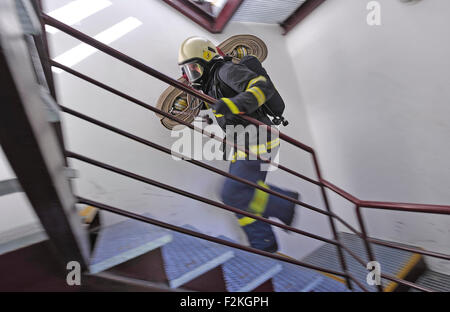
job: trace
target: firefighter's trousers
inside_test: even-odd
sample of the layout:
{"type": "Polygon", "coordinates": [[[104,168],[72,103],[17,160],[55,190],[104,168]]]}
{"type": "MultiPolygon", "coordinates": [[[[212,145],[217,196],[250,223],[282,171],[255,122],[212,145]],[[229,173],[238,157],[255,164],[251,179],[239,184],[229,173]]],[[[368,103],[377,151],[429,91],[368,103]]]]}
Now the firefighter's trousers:
{"type": "MultiPolygon", "coordinates": [[[[274,216],[286,224],[290,225],[294,216],[295,210],[295,204],[289,201],[229,178],[227,178],[224,184],[221,195],[224,203],[234,207],[266,218],[274,216]]],[[[250,244],[252,247],[270,252],[276,252],[279,248],[273,231],[270,224],[240,214],[236,214],[240,225],[246,234],[250,244]]],[[[284,190],[272,185],[265,184],[267,171],[262,168],[263,161],[242,159],[231,162],[229,170],[231,174],[242,178],[248,180],[261,186],[286,195],[295,199],[299,199],[299,194],[296,192],[284,190]]]]}

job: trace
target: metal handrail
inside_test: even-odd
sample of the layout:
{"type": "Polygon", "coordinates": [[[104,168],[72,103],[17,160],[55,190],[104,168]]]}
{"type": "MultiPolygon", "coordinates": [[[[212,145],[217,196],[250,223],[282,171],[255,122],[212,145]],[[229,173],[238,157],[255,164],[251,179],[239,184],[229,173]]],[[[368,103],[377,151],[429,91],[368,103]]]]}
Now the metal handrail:
{"type": "Polygon", "coordinates": [[[357,198],[340,188],[328,181],[322,179],[321,183],[334,192],[342,197],[355,204],[363,208],[384,209],[388,210],[405,211],[422,213],[443,214],[450,214],[450,205],[433,205],[427,204],[405,203],[391,202],[373,201],[369,201],[361,200],[357,198]]]}
{"type": "MultiPolygon", "coordinates": [[[[56,28],[98,49],[103,52],[128,64],[150,75],[202,100],[207,103],[213,104],[215,99],[192,88],[144,64],[124,54],[77,30],[43,13],[42,14],[42,18],[47,24],[56,28]]],[[[329,220],[333,235],[334,240],[338,242],[337,248],[341,266],[346,275],[346,283],[348,288],[353,289],[348,275],[348,271],[339,239],[333,217],[329,215],[329,220]]],[[[280,132],[280,138],[287,141],[292,144],[312,154],[316,172],[316,173],[320,180],[321,175],[316,156],[312,148],[285,135],[280,132]]],[[[321,184],[320,186],[323,199],[328,213],[332,213],[331,212],[324,186],[321,184]]],[[[247,116],[242,116],[242,118],[246,119],[254,124],[258,124],[260,122],[247,116]]],[[[278,131],[266,126],[270,132],[278,131]]]]}
{"type": "Polygon", "coordinates": [[[167,223],[145,216],[137,214],[121,209],[85,198],[81,197],[78,197],[78,202],[83,204],[90,205],[103,210],[116,214],[164,228],[213,242],[256,254],[289,263],[318,271],[340,276],[346,276],[345,273],[317,266],[296,260],[292,258],[286,257],[275,253],[271,253],[225,240],[177,226],[167,223]]]}
{"type": "MultiPolygon", "coordinates": [[[[175,121],[179,122],[184,125],[195,131],[200,132],[204,135],[221,142],[253,155],[262,161],[275,166],[289,173],[294,171],[281,165],[278,165],[269,160],[264,158],[259,155],[255,154],[250,151],[246,149],[242,149],[236,144],[227,140],[219,139],[216,135],[203,130],[190,124],[185,121],[178,118],[172,115],[154,107],[126,94],[98,81],[65,66],[54,61],[52,61],[51,64],[67,72],[101,88],[121,97],[130,101],[142,107],[151,111],[162,115],[166,117],[175,121]]],[[[295,200],[296,203],[304,207],[325,215],[330,215],[330,213],[324,211],[318,208],[305,203],[298,200],[295,200]]],[[[304,179],[304,176],[300,174],[296,174],[294,175],[303,179],[304,179]]],[[[320,185],[321,184],[315,181],[310,183],[316,183],[320,185]]],[[[71,110],[71,113],[76,113],[71,110]]],[[[304,180],[308,181],[307,179],[304,180]]]]}
{"type": "MultiPolygon", "coordinates": [[[[137,100],[108,86],[62,65],[52,61],[52,64],[76,76],[94,84],[127,99],[153,111],[161,114],[166,116],[167,118],[171,118],[175,119],[173,116],[137,100]]],[[[88,120],[99,125],[100,122],[74,111],[64,107],[63,110],[71,114],[83,119],[88,120]]],[[[298,204],[315,211],[320,213],[334,217],[336,215],[320,210],[320,209],[299,201],[295,199],[294,201],[298,204]]],[[[306,236],[331,243],[332,241],[320,236],[305,232],[294,229],[296,228],[291,228],[293,231],[306,236]]],[[[195,130],[200,131],[200,130],[185,122],[186,121],[179,121],[183,123],[195,130]]],[[[273,225],[283,227],[283,225],[269,222],[273,225]]],[[[261,218],[262,222],[267,222],[271,220],[261,218]]],[[[274,191],[273,195],[277,196],[282,195],[274,191]]],[[[206,136],[209,133],[202,131],[206,136]]],[[[337,242],[333,243],[337,246],[339,246],[337,242]]],[[[109,126],[109,130],[110,129],[114,127],[109,126]]],[[[225,143],[230,144],[229,141],[225,143]]],[[[107,125],[103,123],[103,126],[107,125]]],[[[293,199],[287,199],[292,201],[293,199]]],[[[255,215],[249,215],[253,217],[255,215]]],[[[243,213],[239,210],[241,214],[243,213]]],[[[267,191],[266,189],[263,190],[267,191]]]]}
{"type": "MultiPolygon", "coordinates": [[[[150,147],[154,148],[167,154],[178,157],[183,160],[221,175],[235,180],[276,196],[292,202],[296,204],[301,204],[298,200],[270,189],[267,189],[257,184],[233,175],[229,173],[193,159],[185,159],[183,155],[174,152],[169,149],[157,144],[131,134],[118,128],[114,127],[90,117],[60,105],[62,111],[76,117],[104,128],[138,142],[150,147]]],[[[332,244],[337,245],[335,241],[310,233],[279,223],[275,222],[272,225],[277,225],[283,229],[298,233],[309,237],[318,240],[332,244]]]]}
{"type": "MultiPolygon", "coordinates": [[[[329,182],[322,179],[323,184],[332,191],[356,205],[357,215],[360,214],[360,208],[389,210],[421,213],[440,214],[450,215],[450,206],[442,205],[417,204],[409,203],[398,203],[374,201],[366,201],[360,200],[343,190],[329,182]]],[[[398,244],[385,242],[378,239],[366,236],[367,240],[372,243],[396,249],[403,250],[433,257],[450,260],[450,255],[411,247],[402,246],[398,244]]],[[[363,240],[363,235],[364,229],[360,232],[353,229],[349,225],[345,225],[363,240]]],[[[362,215],[358,222],[361,227],[362,221],[362,215]]]]}
{"type": "Polygon", "coordinates": [[[222,209],[247,216],[270,224],[284,229],[290,231],[332,244],[337,246],[337,242],[303,231],[297,229],[293,227],[259,216],[219,202],[173,187],[168,185],[133,173],[107,164],[82,155],[68,151],[64,154],[69,158],[73,158],[90,164],[119,174],[131,178],[178,194],[201,202],[215,206],[222,209]]]}
{"type": "MultiPolygon", "coordinates": [[[[281,139],[311,154],[313,158],[315,171],[319,181],[315,181],[281,165],[276,165],[284,170],[320,187],[327,212],[300,202],[295,203],[320,213],[328,215],[334,238],[331,240],[289,227],[294,232],[334,244],[338,247],[339,259],[344,272],[334,272],[333,274],[346,277],[347,287],[352,288],[350,280],[354,281],[360,288],[364,289],[348,271],[343,254],[343,249],[361,263],[361,259],[342,244],[339,240],[334,222],[334,218],[344,224],[364,240],[369,259],[375,259],[369,243],[373,243],[393,248],[411,251],[445,259],[450,259],[448,255],[401,246],[397,244],[383,242],[367,236],[360,208],[379,209],[388,209],[392,210],[444,214],[450,214],[450,206],[442,205],[429,205],[364,201],[355,197],[322,178],[320,169],[315,151],[310,147],[248,116],[240,115],[240,117],[256,125],[266,126],[269,131],[277,133],[281,139]],[[357,214],[361,232],[357,231],[341,218],[331,211],[326,192],[326,187],[356,205],[357,214]]],[[[196,90],[114,49],[66,25],[43,13],[42,18],[45,23],[58,29],[150,75],[210,104],[214,103],[215,99],[196,90]]],[[[113,92],[149,109],[178,122],[186,124],[172,115],[168,114],[109,87],[113,92]]],[[[382,274],[383,278],[425,291],[431,290],[389,275],[382,274]]],[[[101,84],[87,77],[51,60],[51,64],[100,86],[101,84]]],[[[287,227],[282,224],[238,210],[240,214],[247,215],[279,227],[287,227]]],[[[96,162],[83,156],[69,152],[68,156],[90,162],[96,162]]],[[[213,203],[208,203],[233,212],[235,208],[224,205],[217,202],[213,203]]],[[[185,196],[194,197],[199,196],[180,190],[185,196]]],[[[215,172],[235,179],[237,178],[223,172],[215,172]]],[[[114,168],[117,173],[125,173],[122,169],[114,168]]],[[[107,169],[104,164],[98,162],[95,164],[107,169]]],[[[272,195],[282,197],[279,193],[273,191],[272,195]]],[[[210,169],[207,165],[201,164],[203,168],[210,169]]],[[[244,184],[252,182],[241,179],[244,184]]],[[[198,131],[194,126],[187,124],[193,129],[198,131]]],[[[249,250],[249,251],[261,254],[256,250],[249,250]]],[[[72,113],[69,109],[65,108],[66,112],[72,113]]],[[[273,257],[273,253],[265,256],[273,257]]],[[[285,257],[277,260],[285,261],[285,257]]],[[[322,267],[318,269],[327,272],[322,267]]],[[[235,247],[241,249],[246,246],[235,247]]],[[[157,184],[160,182],[151,180],[157,184]]],[[[256,184],[251,186],[258,188],[256,184]]],[[[134,175],[130,173],[130,178],[134,175]]],[[[200,236],[190,233],[194,236],[200,236]]],[[[228,142],[229,145],[234,145],[228,142]]]]}

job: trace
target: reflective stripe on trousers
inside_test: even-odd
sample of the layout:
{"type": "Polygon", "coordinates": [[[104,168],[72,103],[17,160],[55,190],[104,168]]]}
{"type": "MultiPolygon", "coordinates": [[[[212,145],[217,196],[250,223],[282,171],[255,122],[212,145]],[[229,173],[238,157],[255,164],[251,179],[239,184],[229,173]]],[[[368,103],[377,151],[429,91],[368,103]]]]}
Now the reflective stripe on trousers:
{"type": "MultiPolygon", "coordinates": [[[[278,213],[291,209],[296,205],[291,202],[272,195],[268,193],[237,181],[227,178],[223,187],[221,196],[224,203],[239,209],[261,216],[266,217],[273,216],[278,217],[278,213]]],[[[263,249],[273,244],[276,240],[270,224],[239,214],[235,214],[239,222],[247,236],[251,246],[258,249],[263,249]]],[[[263,162],[259,160],[238,160],[230,164],[229,173],[258,184],[263,187],[272,189],[288,196],[292,196],[293,192],[284,190],[272,185],[265,184],[267,172],[261,170],[263,162]]]]}

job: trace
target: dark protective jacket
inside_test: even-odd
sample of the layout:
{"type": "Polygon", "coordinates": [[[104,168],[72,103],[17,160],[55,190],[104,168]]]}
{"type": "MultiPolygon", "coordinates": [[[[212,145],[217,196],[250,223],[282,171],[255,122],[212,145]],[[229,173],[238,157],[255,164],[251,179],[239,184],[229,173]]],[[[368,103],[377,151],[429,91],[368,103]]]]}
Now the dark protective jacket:
{"type": "Polygon", "coordinates": [[[223,129],[228,124],[241,124],[246,125],[249,123],[235,116],[244,113],[268,125],[272,125],[272,123],[263,110],[262,106],[267,100],[271,98],[275,91],[273,86],[266,78],[255,73],[249,69],[244,65],[234,63],[225,59],[225,61],[220,60],[215,62],[210,70],[208,80],[204,87],[205,93],[219,100],[213,108],[219,124],[223,129]]]}
{"type": "MultiPolygon", "coordinates": [[[[269,126],[274,125],[263,109],[264,103],[272,97],[276,91],[272,83],[265,77],[257,74],[244,65],[240,64],[235,64],[227,58],[224,60],[218,60],[213,63],[209,71],[208,79],[203,86],[203,91],[218,100],[215,104],[211,107],[221,128],[226,131],[226,125],[238,125],[249,126],[249,122],[238,117],[241,114],[245,114],[258,120],[269,126]]],[[[266,140],[258,140],[259,130],[257,127],[257,136],[248,135],[245,142],[236,142],[236,138],[233,139],[239,146],[248,149],[252,146],[259,146],[263,143],[269,151],[271,147],[275,147],[274,137],[269,131],[266,140]]]]}

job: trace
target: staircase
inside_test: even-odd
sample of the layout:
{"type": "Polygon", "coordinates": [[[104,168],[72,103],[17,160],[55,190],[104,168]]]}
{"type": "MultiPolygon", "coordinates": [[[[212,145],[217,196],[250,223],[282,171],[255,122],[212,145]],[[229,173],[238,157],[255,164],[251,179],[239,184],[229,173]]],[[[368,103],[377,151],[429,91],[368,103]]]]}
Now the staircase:
{"type": "MultiPolygon", "coordinates": [[[[425,271],[426,266],[422,256],[418,254],[378,245],[374,245],[373,248],[376,260],[380,263],[382,272],[389,274],[398,278],[403,278],[409,281],[413,281],[425,271]]],[[[338,255],[335,247],[330,245],[325,244],[306,257],[304,260],[306,263],[324,266],[328,268],[339,268],[338,264],[335,260],[338,255]]],[[[351,251],[364,260],[365,263],[369,262],[363,241],[356,235],[348,233],[339,233],[340,242],[351,250],[351,251]]],[[[369,291],[377,291],[376,286],[371,286],[366,283],[367,269],[363,266],[347,253],[345,253],[345,257],[350,273],[354,275],[357,280],[367,287],[369,291]]],[[[397,285],[397,283],[382,279],[381,281],[384,291],[403,291],[406,289],[397,285]]],[[[359,287],[355,285],[356,291],[362,291],[359,287]]],[[[334,278],[344,282],[341,278],[335,277],[334,278]]]]}
{"type": "MultiPolygon", "coordinates": [[[[100,233],[94,249],[90,267],[91,274],[105,271],[136,280],[154,283],[162,283],[173,289],[201,291],[256,292],[348,292],[344,280],[338,277],[323,274],[319,272],[211,242],[130,219],[104,228],[100,233]]],[[[426,267],[421,255],[377,245],[374,249],[376,259],[380,262],[382,270],[397,277],[412,281],[425,272],[426,267]]],[[[307,263],[338,270],[339,265],[335,246],[325,244],[303,259],[307,263]]],[[[340,239],[350,250],[364,259],[366,258],[363,242],[355,235],[340,232],[340,239]]],[[[367,285],[365,268],[347,255],[349,270],[357,279],[371,291],[377,291],[376,287],[367,285]]],[[[432,279],[438,276],[427,271],[417,282],[433,287],[432,279]]],[[[398,291],[405,290],[392,282],[383,280],[382,284],[385,291],[398,291]]],[[[450,276],[438,277],[446,280],[438,290],[450,290],[450,276]]],[[[193,227],[185,224],[184,228],[199,231],[193,227]]],[[[231,241],[228,237],[220,236],[219,238],[231,241]]],[[[355,285],[354,291],[363,291],[355,285]]]]}
{"type": "MultiPolygon", "coordinates": [[[[135,180],[235,213],[237,209],[212,200],[76,153],[65,149],[59,115],[61,111],[164,153],[172,154],[167,148],[66,107],[57,105],[50,66],[55,67],[148,110],[216,139],[215,135],[195,128],[191,124],[94,79],[50,59],[45,34],[39,27],[52,26],[124,63],[133,67],[207,103],[214,103],[214,99],[176,80],[41,12],[39,6],[30,11],[25,1],[2,1],[0,17],[12,22],[0,29],[0,73],[6,87],[2,89],[3,106],[0,115],[0,141],[14,171],[43,226],[49,240],[0,255],[0,289],[13,290],[116,290],[161,291],[174,290],[247,292],[252,291],[298,292],[344,292],[348,290],[342,278],[259,255],[260,251],[248,252],[212,242],[219,239],[193,233],[186,235],[172,230],[181,230],[173,225],[147,220],[159,227],[131,219],[101,229],[91,255],[85,229],[80,223],[74,207],[75,203],[89,205],[117,214],[139,220],[140,216],[124,210],[82,198],[73,193],[69,180],[75,176],[66,159],[76,159],[135,180]],[[83,277],[88,282],[78,286],[68,285],[65,272],[66,264],[75,260],[91,272],[83,277]],[[15,8],[19,3],[24,4],[22,8],[15,8]]],[[[323,209],[298,201],[294,202],[318,213],[328,215],[334,239],[329,239],[297,229],[299,234],[336,245],[323,245],[302,260],[304,264],[339,275],[344,266],[349,270],[341,275],[353,280],[353,290],[361,291],[354,281],[374,292],[376,287],[367,285],[364,263],[368,262],[366,252],[372,252],[386,278],[382,286],[385,291],[402,291],[413,285],[407,281],[415,281],[421,290],[450,291],[450,277],[428,270],[421,254],[448,260],[450,255],[415,248],[410,252],[402,250],[399,244],[391,244],[393,250],[367,237],[361,209],[387,209],[395,211],[450,215],[450,206],[366,201],[357,198],[322,178],[317,155],[312,148],[280,132],[279,138],[311,155],[317,179],[312,179],[282,165],[276,165],[281,170],[320,187],[325,206],[323,209]],[[328,189],[355,205],[360,232],[333,213],[326,196],[328,189]],[[336,232],[335,222],[338,221],[360,236],[336,232]],[[358,236],[365,237],[364,245],[358,236]],[[348,250],[356,257],[349,257],[348,250]]],[[[201,162],[184,159],[192,164],[235,180],[237,177],[201,162]]],[[[244,181],[249,185],[277,196],[281,195],[250,182],[244,181]]],[[[261,122],[241,114],[239,118],[256,125],[261,122]]],[[[8,250],[13,244],[8,246],[0,246],[0,250],[8,250]]],[[[284,224],[271,224],[286,229],[284,224]]],[[[185,228],[197,230],[187,224],[185,228]]]]}

